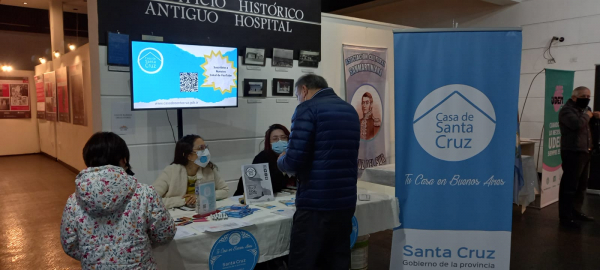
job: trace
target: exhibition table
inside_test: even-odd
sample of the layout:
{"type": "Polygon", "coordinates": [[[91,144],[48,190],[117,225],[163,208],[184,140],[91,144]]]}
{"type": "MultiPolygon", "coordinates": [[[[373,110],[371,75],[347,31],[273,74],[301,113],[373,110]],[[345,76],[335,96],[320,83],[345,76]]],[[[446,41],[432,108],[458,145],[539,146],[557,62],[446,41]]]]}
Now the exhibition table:
{"type": "MultiPolygon", "coordinates": [[[[252,206],[260,209],[253,214],[240,219],[233,218],[223,221],[200,222],[178,228],[177,238],[165,245],[154,247],[153,254],[160,269],[209,269],[208,265],[211,249],[220,236],[227,232],[227,230],[216,232],[201,231],[211,225],[217,226],[232,223],[247,223],[245,227],[239,228],[249,232],[255,237],[259,247],[259,263],[287,255],[289,251],[290,236],[292,223],[292,216],[295,208],[286,206],[278,201],[292,199],[296,195],[287,195],[285,196],[277,196],[275,201],[266,203],[276,208],[268,209],[252,206]]],[[[393,188],[372,185],[358,184],[358,194],[370,194],[370,201],[358,201],[355,214],[359,229],[358,235],[365,235],[394,228],[400,226],[399,219],[399,208],[397,199],[393,195],[393,188]],[[366,189],[378,189],[384,193],[378,193],[366,189]]],[[[193,216],[194,212],[184,211],[177,209],[169,211],[174,219],[193,216]]],[[[236,197],[217,202],[217,207],[221,207],[236,204],[236,197]]]]}
{"type": "Polygon", "coordinates": [[[360,180],[363,181],[383,185],[393,187],[395,186],[395,164],[387,164],[389,165],[384,165],[376,167],[373,167],[365,169],[360,180]]]}

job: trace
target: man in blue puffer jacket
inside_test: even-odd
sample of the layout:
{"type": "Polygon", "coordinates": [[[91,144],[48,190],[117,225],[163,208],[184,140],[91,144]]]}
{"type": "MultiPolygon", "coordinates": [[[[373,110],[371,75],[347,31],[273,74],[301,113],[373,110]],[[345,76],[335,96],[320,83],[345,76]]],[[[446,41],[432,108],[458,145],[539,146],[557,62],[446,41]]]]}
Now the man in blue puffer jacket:
{"type": "Polygon", "coordinates": [[[287,151],[279,157],[278,166],[281,171],[291,175],[296,175],[298,180],[298,188],[296,200],[296,212],[293,219],[289,260],[289,269],[308,269],[347,270],[350,266],[350,236],[352,229],[351,221],[355,211],[357,196],[357,178],[358,166],[357,161],[360,142],[360,124],[358,114],[352,106],[340,98],[321,76],[310,74],[301,77],[296,84],[296,92],[300,104],[296,109],[292,122],[291,132],[287,151]]]}

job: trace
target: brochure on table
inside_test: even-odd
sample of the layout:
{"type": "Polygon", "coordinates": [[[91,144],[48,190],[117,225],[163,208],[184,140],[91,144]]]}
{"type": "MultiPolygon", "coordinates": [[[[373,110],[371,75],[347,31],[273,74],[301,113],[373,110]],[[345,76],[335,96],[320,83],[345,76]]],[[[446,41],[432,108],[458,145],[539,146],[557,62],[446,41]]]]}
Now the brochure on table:
{"type": "Polygon", "coordinates": [[[246,198],[246,203],[249,204],[270,201],[274,201],[273,187],[272,186],[268,163],[263,163],[259,164],[242,165],[242,173],[244,189],[244,193],[246,198]]]}

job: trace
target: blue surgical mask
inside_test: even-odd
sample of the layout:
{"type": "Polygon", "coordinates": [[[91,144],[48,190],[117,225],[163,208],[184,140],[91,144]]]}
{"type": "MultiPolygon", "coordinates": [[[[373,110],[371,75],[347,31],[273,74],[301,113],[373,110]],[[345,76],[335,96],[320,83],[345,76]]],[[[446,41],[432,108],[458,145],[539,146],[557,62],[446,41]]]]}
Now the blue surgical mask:
{"type": "Polygon", "coordinates": [[[280,139],[280,141],[273,143],[271,143],[272,148],[275,153],[280,154],[287,150],[288,142],[286,141],[281,141],[280,139]]]}

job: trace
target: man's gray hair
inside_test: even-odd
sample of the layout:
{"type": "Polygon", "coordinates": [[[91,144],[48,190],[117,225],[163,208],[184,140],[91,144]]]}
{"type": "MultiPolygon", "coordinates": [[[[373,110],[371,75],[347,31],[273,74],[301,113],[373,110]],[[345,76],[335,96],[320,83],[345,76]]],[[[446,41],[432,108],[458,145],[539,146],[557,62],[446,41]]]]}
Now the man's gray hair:
{"type": "Polygon", "coordinates": [[[583,91],[588,90],[590,89],[584,86],[580,86],[576,88],[573,91],[572,95],[573,97],[577,97],[582,94],[583,91]]]}
{"type": "Polygon", "coordinates": [[[295,85],[296,88],[302,86],[306,86],[306,88],[310,90],[328,88],[328,85],[326,80],[322,77],[318,75],[312,74],[306,74],[308,75],[304,75],[299,78],[295,85]]]}

